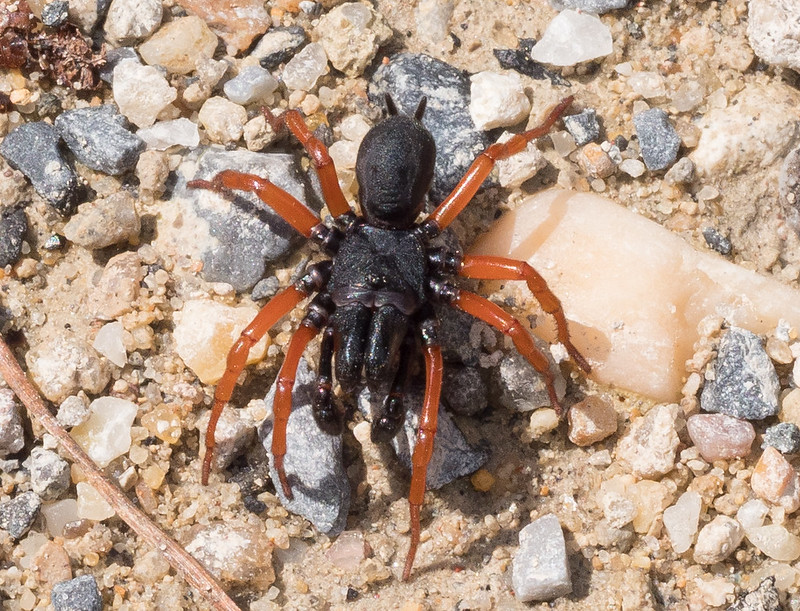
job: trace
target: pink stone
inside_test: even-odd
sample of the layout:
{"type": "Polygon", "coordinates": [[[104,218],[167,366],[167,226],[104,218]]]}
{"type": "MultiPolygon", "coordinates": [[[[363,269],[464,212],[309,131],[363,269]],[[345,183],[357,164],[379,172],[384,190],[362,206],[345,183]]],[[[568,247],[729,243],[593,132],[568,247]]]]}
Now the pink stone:
{"type": "Polygon", "coordinates": [[[800,477],[795,469],[783,455],[773,447],[768,446],[764,451],[755,468],[751,477],[751,487],[754,493],[765,500],[782,506],[787,513],[792,513],[800,507],[800,477]]]}
{"type": "Polygon", "coordinates": [[[709,462],[722,459],[740,458],[750,455],[752,443],[755,439],[755,432],[752,423],[722,414],[699,414],[690,417],[687,421],[687,428],[690,437],[704,459],[709,462]]]}
{"type": "Polygon", "coordinates": [[[578,446],[587,446],[606,438],[617,431],[617,413],[612,405],[602,397],[596,396],[590,396],[571,407],[568,413],[569,431],[569,439],[578,446]]]}
{"type": "Polygon", "coordinates": [[[255,38],[267,31],[271,24],[269,15],[264,7],[264,0],[178,0],[178,4],[186,10],[202,18],[208,25],[229,47],[229,53],[235,54],[249,47],[255,38]]]}
{"type": "Polygon", "coordinates": [[[341,569],[348,571],[355,571],[366,557],[369,549],[361,533],[356,531],[346,531],[341,533],[337,539],[326,552],[326,556],[331,563],[341,569]]]}

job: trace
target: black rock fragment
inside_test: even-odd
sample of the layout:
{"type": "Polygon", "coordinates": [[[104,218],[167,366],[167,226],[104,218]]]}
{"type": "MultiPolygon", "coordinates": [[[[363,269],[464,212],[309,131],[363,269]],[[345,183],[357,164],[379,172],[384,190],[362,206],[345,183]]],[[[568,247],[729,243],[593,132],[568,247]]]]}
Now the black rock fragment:
{"type": "Polygon", "coordinates": [[[28,225],[27,216],[23,208],[18,207],[3,209],[0,213],[0,268],[13,264],[19,259],[22,253],[22,247],[25,235],[28,229],[28,225]]]}
{"type": "Polygon", "coordinates": [[[558,73],[548,69],[542,64],[532,59],[530,55],[531,50],[537,41],[534,39],[520,39],[518,49],[494,49],[493,53],[503,69],[514,70],[522,74],[538,80],[542,80],[549,79],[553,85],[569,87],[571,85],[569,81],[564,78],[558,73]]]}

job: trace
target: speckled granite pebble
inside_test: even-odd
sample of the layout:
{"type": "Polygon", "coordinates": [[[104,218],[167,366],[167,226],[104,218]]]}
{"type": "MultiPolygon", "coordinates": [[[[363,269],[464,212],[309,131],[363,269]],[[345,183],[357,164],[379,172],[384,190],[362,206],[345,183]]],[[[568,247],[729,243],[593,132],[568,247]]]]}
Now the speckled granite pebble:
{"type": "Polygon", "coordinates": [[[24,209],[19,207],[0,209],[0,268],[13,264],[19,259],[22,253],[22,247],[24,238],[28,228],[27,216],[24,209]]]}
{"type": "Polygon", "coordinates": [[[51,601],[56,611],[102,611],[103,605],[95,577],[91,575],[84,575],[68,581],[60,582],[53,587],[51,601]]]}
{"type": "Polygon", "coordinates": [[[8,532],[12,538],[19,539],[28,531],[39,512],[41,505],[41,499],[35,492],[24,492],[17,494],[9,500],[4,502],[0,503],[0,527],[8,532]]]}
{"type": "Polygon", "coordinates": [[[662,170],[667,168],[675,161],[681,142],[680,138],[671,123],[665,111],[659,108],[652,108],[634,115],[633,120],[640,145],[642,157],[647,167],[652,171],[662,170]]]}

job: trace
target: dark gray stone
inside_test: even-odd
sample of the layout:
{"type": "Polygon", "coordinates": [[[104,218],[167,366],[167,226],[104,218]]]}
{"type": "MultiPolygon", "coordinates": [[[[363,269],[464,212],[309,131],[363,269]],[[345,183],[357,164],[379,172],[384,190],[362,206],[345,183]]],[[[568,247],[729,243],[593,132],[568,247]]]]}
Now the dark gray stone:
{"type": "MultiPolygon", "coordinates": [[[[426,480],[428,489],[438,489],[459,478],[477,471],[489,459],[486,451],[470,446],[441,402],[438,412],[438,424],[434,442],[434,448],[428,468],[426,480]]],[[[399,461],[410,471],[412,465],[411,458],[416,444],[420,413],[423,405],[424,388],[420,385],[412,385],[404,397],[406,417],[403,427],[391,443],[399,461]]],[[[383,397],[373,397],[367,388],[359,394],[358,401],[360,411],[370,420],[383,401],[383,397]]]]}
{"type": "Polygon", "coordinates": [[[77,177],[72,167],[62,154],[60,148],[60,137],[54,127],[44,121],[24,123],[7,135],[0,145],[0,153],[12,167],[21,171],[31,182],[35,190],[56,209],[62,214],[67,215],[73,212],[77,203],[77,177]]]}
{"type": "Polygon", "coordinates": [[[210,179],[223,170],[230,169],[258,175],[268,179],[316,211],[321,208],[321,203],[313,189],[311,178],[301,172],[296,158],[292,155],[279,153],[265,154],[242,150],[229,151],[216,147],[195,149],[177,169],[178,181],[172,197],[172,205],[181,205],[185,215],[201,219],[208,224],[210,240],[198,244],[196,235],[187,235],[187,252],[199,248],[204,265],[202,274],[208,282],[228,282],[238,291],[249,291],[265,274],[267,263],[279,259],[289,252],[292,244],[300,241],[300,234],[253,194],[238,191],[224,199],[210,191],[202,189],[186,189],[186,181],[193,179],[210,179]]]}
{"type": "Polygon", "coordinates": [[[597,139],[600,134],[600,128],[595,109],[587,108],[580,113],[573,115],[565,116],[563,120],[566,128],[573,137],[577,146],[582,146],[597,139]]]}
{"type": "Polygon", "coordinates": [[[472,367],[454,365],[445,367],[442,391],[442,399],[452,412],[465,415],[474,415],[483,411],[488,405],[488,389],[480,373],[476,368],[472,367]]]}
{"type": "Polygon", "coordinates": [[[271,29],[261,38],[252,52],[251,56],[258,58],[262,67],[268,70],[273,70],[281,64],[290,60],[306,42],[305,30],[300,26],[288,26],[286,27],[276,27],[271,29]]]}
{"type": "Polygon", "coordinates": [[[99,75],[102,80],[109,84],[113,84],[113,72],[116,66],[124,59],[134,59],[139,61],[139,57],[134,48],[130,47],[120,47],[107,50],[105,57],[106,61],[99,71],[99,75]]]}
{"type": "Polygon", "coordinates": [[[145,145],[144,141],[128,129],[126,119],[111,104],[65,111],[57,117],[54,124],[64,140],[80,162],[91,168],[112,175],[117,175],[134,168],[145,145]]]}
{"type": "Polygon", "coordinates": [[[519,40],[519,48],[515,49],[493,49],[493,53],[503,69],[514,70],[522,74],[538,80],[549,79],[553,85],[570,87],[570,82],[564,78],[559,74],[548,69],[542,64],[532,59],[530,53],[537,41],[530,38],[524,38],[519,40]]]}
{"type": "Polygon", "coordinates": [[[60,497],[69,487],[71,482],[69,464],[53,451],[36,446],[31,452],[31,456],[22,464],[30,470],[31,488],[44,500],[54,500],[60,497]]]}
{"type": "Polygon", "coordinates": [[[666,112],[659,108],[652,108],[634,115],[633,120],[640,146],[641,154],[645,164],[651,171],[663,170],[670,166],[675,161],[681,142],[680,138],[670,121],[666,112]]]}
{"type": "Polygon", "coordinates": [[[629,0],[549,0],[550,5],[559,12],[565,9],[577,10],[597,14],[603,14],[612,10],[624,8],[629,4],[629,0]]]}
{"type": "Polygon", "coordinates": [[[771,426],[766,429],[761,447],[764,448],[771,446],[775,448],[784,454],[794,454],[800,452],[800,429],[796,424],[789,422],[783,422],[771,426]]]}
{"type": "Polygon", "coordinates": [[[19,539],[26,534],[38,515],[41,504],[41,500],[38,495],[33,492],[24,492],[17,495],[11,499],[0,504],[0,528],[7,530],[12,538],[19,539]]]}
{"type": "Polygon", "coordinates": [[[757,588],[751,591],[740,595],[736,601],[725,610],[727,611],[782,611],[783,608],[780,601],[780,594],[775,585],[775,577],[771,576],[764,579],[757,588]]]}
{"type": "Polygon", "coordinates": [[[95,577],[91,575],[85,575],[58,583],[52,588],[51,601],[56,611],[102,611],[103,605],[95,577]]]}
{"type": "Polygon", "coordinates": [[[385,105],[384,94],[390,94],[400,112],[412,115],[423,97],[427,96],[427,106],[422,122],[431,133],[435,141],[437,152],[434,181],[429,195],[434,203],[442,201],[453,189],[475,159],[492,142],[486,133],[476,129],[468,110],[470,99],[470,84],[469,75],[437,59],[423,54],[401,53],[391,57],[389,63],[379,66],[370,83],[368,92],[371,101],[382,109],[385,105]]]}
{"type": "MultiPolygon", "coordinates": [[[[285,509],[307,518],[320,531],[329,535],[339,534],[345,527],[350,503],[350,484],[343,465],[341,436],[332,436],[321,431],[314,420],[311,404],[316,388],[316,375],[305,360],[301,358],[292,395],[292,410],[287,427],[287,451],[284,461],[286,474],[292,489],[293,497],[291,501],[284,496],[274,464],[271,450],[273,421],[271,416],[259,426],[259,436],[270,458],[270,475],[275,485],[277,495],[285,509]]],[[[277,384],[273,384],[265,399],[268,405],[272,405],[277,384]]]]}
{"type": "Polygon", "coordinates": [[[67,22],[69,3],[65,0],[56,0],[44,6],[41,18],[43,24],[49,27],[57,27],[62,25],[67,22]]]}
{"type": "Polygon", "coordinates": [[[714,228],[712,227],[705,227],[702,231],[706,243],[714,250],[725,256],[729,255],[732,251],[732,244],[730,240],[714,228]]]}
{"type": "Polygon", "coordinates": [[[435,305],[435,312],[439,322],[439,335],[442,346],[442,350],[445,361],[455,362],[470,366],[478,365],[481,353],[480,348],[472,345],[470,341],[470,332],[477,319],[465,312],[449,306],[441,306],[435,305]]]}
{"type": "Polygon", "coordinates": [[[23,208],[19,207],[3,209],[0,213],[0,268],[13,264],[18,261],[22,253],[22,247],[25,235],[28,229],[28,225],[27,216],[23,208]]]}
{"type": "Polygon", "coordinates": [[[760,420],[777,414],[779,410],[778,395],[780,387],[776,371],[763,346],[761,339],[750,331],[732,326],[722,337],[719,343],[718,353],[713,365],[714,378],[706,380],[701,396],[701,407],[705,412],[720,413],[746,420],[760,420]]]}

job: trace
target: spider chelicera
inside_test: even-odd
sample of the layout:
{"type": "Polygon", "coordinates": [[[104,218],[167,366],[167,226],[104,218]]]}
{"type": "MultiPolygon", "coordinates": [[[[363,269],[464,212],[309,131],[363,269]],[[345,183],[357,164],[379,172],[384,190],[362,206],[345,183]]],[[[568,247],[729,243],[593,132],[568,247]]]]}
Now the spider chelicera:
{"type": "Polygon", "coordinates": [[[412,117],[399,114],[390,96],[386,98],[388,117],[368,131],[360,146],[356,166],[361,214],[352,211],[339,186],[334,164],[324,144],[310,132],[298,110],[289,110],[276,120],[267,110],[269,120],[286,125],[307,151],[316,167],[327,206],[334,221],[330,227],[298,200],[264,178],[229,170],[219,173],[211,181],[193,180],[187,186],[225,193],[231,190],[251,191],[305,237],[313,240],[330,259],[309,265],[300,280],[271,299],[233,345],[228,355],[226,370],[216,388],[213,408],[206,434],[202,481],[206,485],[211,468],[216,424],[244,366],[249,351],[269,329],[307,297],[313,295],[301,324],[290,341],[277,381],[275,397],[272,454],[284,496],[294,498],[284,467],[287,425],[298,362],[308,343],[322,331],[322,340],[313,410],[317,424],[328,434],[341,434],[346,414],[332,399],[334,355],[336,379],[345,393],[353,393],[364,378],[371,392],[385,398],[371,428],[374,441],[391,440],[404,422],[403,395],[414,345],[421,342],[425,363],[425,392],[413,456],[410,492],[411,539],[402,579],[409,579],[420,537],[420,511],[425,493],[427,468],[433,451],[443,370],[437,320],[431,303],[454,305],[510,336],[518,350],[544,378],[553,407],[562,415],[548,361],[535,345],[530,335],[514,317],[483,297],[459,288],[453,281],[456,276],[479,279],[524,280],[545,311],[555,317],[558,338],[576,364],[588,373],[590,365],[572,344],[562,307],[543,279],[527,262],[492,256],[467,256],[430,245],[466,206],[497,162],[523,150],[530,141],[545,134],[572,102],[572,96],[560,101],[540,126],[488,147],[474,162],[455,188],[428,217],[418,223],[433,176],[435,145],[431,135],[421,122],[425,107],[424,97],[412,117]]]}

